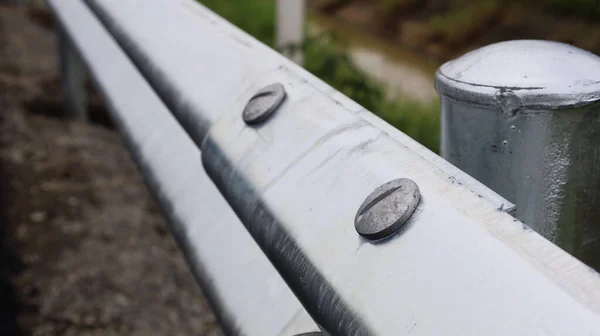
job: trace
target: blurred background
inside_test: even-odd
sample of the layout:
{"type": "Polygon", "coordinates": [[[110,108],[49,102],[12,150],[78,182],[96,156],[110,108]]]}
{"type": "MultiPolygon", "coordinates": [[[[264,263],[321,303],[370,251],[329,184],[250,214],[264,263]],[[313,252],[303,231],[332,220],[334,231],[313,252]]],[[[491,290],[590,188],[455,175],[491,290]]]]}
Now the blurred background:
{"type": "MultiPolygon", "coordinates": [[[[437,152],[439,143],[439,115],[437,97],[433,84],[434,71],[443,63],[485,45],[501,41],[516,39],[545,39],[567,43],[600,54],[600,1],[596,0],[297,0],[304,1],[306,7],[304,41],[296,48],[301,48],[304,54],[303,66],[314,74],[432,150],[437,152]]],[[[276,48],[276,0],[198,0],[203,4],[266,44],[276,48]]]]}
{"type": "MultiPolygon", "coordinates": [[[[0,334],[14,335],[221,335],[220,330],[153,200],[107,116],[102,100],[91,85],[87,87],[91,124],[64,120],[53,17],[43,0],[0,1],[0,334]]],[[[438,101],[433,85],[433,73],[442,63],[483,45],[505,40],[526,38],[547,39],[569,43],[600,54],[600,0],[307,0],[302,41],[284,47],[303,54],[303,65],[311,72],[434,151],[438,150],[439,134],[438,101]]],[[[276,48],[276,0],[200,0],[203,4],[268,45],[276,48]]]]}

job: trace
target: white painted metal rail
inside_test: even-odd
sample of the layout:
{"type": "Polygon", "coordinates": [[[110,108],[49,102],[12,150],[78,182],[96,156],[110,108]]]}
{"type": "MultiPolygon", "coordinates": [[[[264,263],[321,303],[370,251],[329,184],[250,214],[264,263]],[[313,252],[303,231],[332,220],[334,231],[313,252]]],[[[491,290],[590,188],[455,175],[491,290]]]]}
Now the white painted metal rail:
{"type": "Polygon", "coordinates": [[[70,36],[74,46],[81,54],[96,84],[105,99],[114,121],[124,136],[127,145],[151,189],[155,194],[175,236],[182,246],[196,276],[202,286],[226,332],[230,334],[259,335],[283,335],[318,330],[315,325],[224,200],[203,170],[198,149],[172,116],[163,103],[133,64],[83,2],[58,0],[50,2],[59,22],[70,36]]]}
{"type": "Polygon", "coordinates": [[[58,18],[90,70],[133,154],[158,199],[199,280],[229,335],[289,335],[321,329],[329,335],[591,335],[600,334],[600,275],[510,216],[510,203],[290,61],[266,47],[194,1],[146,0],[49,0],[58,18]],[[353,224],[359,207],[374,189],[396,178],[410,178],[420,189],[421,201],[406,226],[386,239],[372,242],[357,233],[353,224]],[[250,126],[242,120],[242,112],[257,90],[274,83],[283,84],[287,97],[272,116],[262,123],[250,126]]]}

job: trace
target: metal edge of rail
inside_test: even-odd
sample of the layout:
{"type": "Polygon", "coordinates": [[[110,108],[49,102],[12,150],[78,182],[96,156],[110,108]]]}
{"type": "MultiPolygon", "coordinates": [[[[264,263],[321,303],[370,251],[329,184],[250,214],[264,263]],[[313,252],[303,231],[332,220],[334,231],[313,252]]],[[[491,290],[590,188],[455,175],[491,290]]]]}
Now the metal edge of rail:
{"type": "MultiPolygon", "coordinates": [[[[449,174],[444,162],[422,156],[420,147],[404,138],[400,132],[382,127],[383,122],[318,80],[192,1],[170,2],[163,0],[144,1],[86,0],[121,45],[196,144],[201,147],[204,167],[243,223],[319,325],[331,334],[357,335],[362,334],[395,335],[399,333],[429,334],[538,334],[548,329],[557,334],[591,334],[600,332],[600,279],[599,275],[507,214],[498,197],[487,199],[479,190],[495,195],[486,188],[474,188],[459,182],[470,179],[462,172],[449,174]],[[420,201],[403,227],[383,240],[372,241],[355,232],[364,217],[358,208],[367,201],[368,224],[379,225],[377,213],[387,208],[369,204],[369,195],[396,178],[410,178],[419,188],[420,201]],[[270,117],[255,125],[245,124],[242,111],[259,90],[274,83],[282,83],[287,97],[270,117]]],[[[409,212],[402,195],[392,205],[409,212]]]]}
{"type": "Polygon", "coordinates": [[[49,0],[50,4],[61,26],[71,39],[62,47],[74,47],[79,51],[107,103],[113,119],[123,135],[128,148],[157,199],[174,235],[183,249],[193,272],[198,279],[216,312],[218,318],[228,334],[243,335],[288,335],[319,330],[236,217],[203,170],[198,149],[176,121],[142,76],[84,3],[77,1],[49,0]]]}

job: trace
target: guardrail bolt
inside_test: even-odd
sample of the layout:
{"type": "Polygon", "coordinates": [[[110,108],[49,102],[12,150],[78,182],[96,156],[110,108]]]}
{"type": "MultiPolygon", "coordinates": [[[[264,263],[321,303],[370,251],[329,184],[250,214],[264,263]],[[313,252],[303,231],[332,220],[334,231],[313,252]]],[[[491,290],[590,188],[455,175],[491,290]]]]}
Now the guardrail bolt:
{"type": "Polygon", "coordinates": [[[419,188],[415,182],[406,178],[400,178],[384,184],[373,191],[365,200],[360,207],[355,218],[355,228],[358,233],[364,237],[372,240],[384,238],[395,232],[402,227],[413,214],[420,201],[421,196],[419,188]]]}
{"type": "Polygon", "coordinates": [[[284,86],[280,83],[275,83],[265,87],[256,93],[248,102],[243,111],[242,116],[245,123],[249,125],[257,124],[265,120],[277,110],[286,97],[286,92],[284,86]]]}

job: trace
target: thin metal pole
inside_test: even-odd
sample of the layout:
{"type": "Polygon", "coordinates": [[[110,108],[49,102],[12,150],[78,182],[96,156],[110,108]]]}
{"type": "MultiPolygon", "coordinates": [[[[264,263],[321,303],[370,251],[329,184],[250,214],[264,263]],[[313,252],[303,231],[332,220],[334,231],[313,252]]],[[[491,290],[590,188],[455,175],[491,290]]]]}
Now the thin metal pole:
{"type": "Polygon", "coordinates": [[[282,49],[284,55],[296,63],[301,65],[303,62],[303,53],[301,47],[304,40],[304,28],[305,6],[305,0],[277,0],[277,28],[276,26],[277,36],[276,42],[278,47],[282,49]]]}
{"type": "Polygon", "coordinates": [[[57,28],[58,52],[60,66],[63,94],[64,108],[65,114],[68,118],[81,121],[88,121],[88,115],[86,105],[86,96],[85,87],[86,75],[84,65],[78,53],[68,36],[64,31],[62,27],[57,28]]]}

